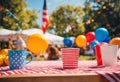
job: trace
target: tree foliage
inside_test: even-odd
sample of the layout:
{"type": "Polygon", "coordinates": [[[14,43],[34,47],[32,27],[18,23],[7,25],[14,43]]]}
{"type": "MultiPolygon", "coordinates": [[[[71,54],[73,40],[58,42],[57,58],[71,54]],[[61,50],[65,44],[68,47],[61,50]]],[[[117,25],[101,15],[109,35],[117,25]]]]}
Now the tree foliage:
{"type": "Polygon", "coordinates": [[[64,37],[70,36],[68,37],[72,36],[76,36],[80,34],[83,34],[85,29],[84,30],[84,25],[82,21],[83,21],[83,17],[84,13],[83,9],[80,7],[78,7],[70,5],[61,5],[63,6],[59,6],[57,9],[56,8],[50,16],[50,20],[51,24],[49,28],[49,30],[54,30],[56,34],[64,37]],[[66,31],[66,30],[69,25],[71,28],[69,31],[66,31]]]}
{"type": "Polygon", "coordinates": [[[10,29],[14,30],[18,28],[18,27],[22,29],[26,29],[36,27],[38,27],[36,20],[38,18],[37,14],[38,14],[36,10],[28,10],[27,7],[28,5],[26,1],[24,0],[0,0],[0,5],[2,8],[0,11],[0,27],[7,28],[5,29],[10,29]]]}
{"type": "Polygon", "coordinates": [[[84,21],[85,23],[85,27],[87,28],[86,32],[95,30],[96,28],[101,27],[106,27],[104,28],[108,29],[109,32],[111,37],[115,37],[120,35],[120,30],[119,32],[120,28],[120,11],[119,13],[120,9],[120,0],[97,0],[100,2],[98,2],[94,0],[88,0],[85,2],[87,3],[85,4],[90,6],[88,10],[87,8],[89,7],[85,7],[85,11],[87,11],[85,16],[88,16],[86,17],[85,17],[84,21]],[[91,3],[93,4],[95,5],[91,5],[91,3]],[[89,21],[89,23],[86,22],[89,21]]]}

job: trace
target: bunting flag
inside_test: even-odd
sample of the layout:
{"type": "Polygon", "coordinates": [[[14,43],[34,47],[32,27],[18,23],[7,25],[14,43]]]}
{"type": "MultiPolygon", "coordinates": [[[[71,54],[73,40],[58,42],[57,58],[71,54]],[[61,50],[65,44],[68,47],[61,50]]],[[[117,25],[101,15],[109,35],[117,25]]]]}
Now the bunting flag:
{"type": "Polygon", "coordinates": [[[72,29],[71,25],[68,25],[65,30],[67,32],[68,32],[72,29]]]}
{"type": "Polygon", "coordinates": [[[48,13],[47,9],[46,0],[44,0],[43,10],[42,23],[42,30],[45,35],[46,30],[48,29],[49,25],[48,13]]]}
{"type": "Polygon", "coordinates": [[[0,4],[0,12],[3,8],[0,4]]]}
{"type": "Polygon", "coordinates": [[[97,2],[101,2],[101,0],[97,0],[97,2]]]}

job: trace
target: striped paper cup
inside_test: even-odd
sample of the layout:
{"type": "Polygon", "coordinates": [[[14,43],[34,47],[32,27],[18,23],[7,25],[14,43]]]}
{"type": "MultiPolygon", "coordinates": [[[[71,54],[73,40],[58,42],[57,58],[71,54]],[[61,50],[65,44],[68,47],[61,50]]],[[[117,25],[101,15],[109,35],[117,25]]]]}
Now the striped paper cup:
{"type": "Polygon", "coordinates": [[[67,68],[71,68],[69,69],[73,68],[77,68],[78,66],[79,50],[81,49],[77,48],[62,48],[62,57],[63,67],[64,69],[67,68]]]}

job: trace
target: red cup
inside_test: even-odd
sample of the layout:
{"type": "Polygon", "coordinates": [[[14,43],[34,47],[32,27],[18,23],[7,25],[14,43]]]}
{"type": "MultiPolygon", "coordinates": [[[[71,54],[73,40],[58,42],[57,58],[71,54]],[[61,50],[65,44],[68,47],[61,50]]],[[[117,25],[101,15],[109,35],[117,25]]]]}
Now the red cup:
{"type": "Polygon", "coordinates": [[[99,66],[103,65],[101,52],[100,45],[96,45],[95,48],[95,52],[97,63],[98,67],[99,66]]]}
{"type": "Polygon", "coordinates": [[[81,49],[77,48],[62,48],[62,58],[63,66],[64,70],[66,68],[70,69],[68,68],[77,68],[78,66],[79,50],[81,49]]]}

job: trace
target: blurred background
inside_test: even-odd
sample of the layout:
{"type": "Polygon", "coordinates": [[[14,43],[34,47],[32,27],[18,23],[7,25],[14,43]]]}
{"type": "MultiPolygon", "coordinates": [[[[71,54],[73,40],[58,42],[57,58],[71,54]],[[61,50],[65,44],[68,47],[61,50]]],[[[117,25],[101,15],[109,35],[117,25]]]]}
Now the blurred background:
{"type": "MultiPolygon", "coordinates": [[[[103,27],[108,30],[110,38],[111,39],[116,37],[120,37],[120,0],[69,0],[54,0],[56,1],[50,0],[46,0],[46,9],[48,12],[47,17],[48,15],[49,22],[49,26],[46,31],[45,37],[47,37],[48,34],[50,34],[48,37],[51,35],[52,38],[55,35],[57,39],[55,41],[55,37],[54,39],[47,38],[50,44],[54,44],[63,45],[63,40],[65,37],[69,37],[73,38],[73,39],[79,35],[84,35],[89,32],[93,32],[97,29],[103,27]],[[58,38],[59,36],[59,40],[58,38]]],[[[44,0],[0,0],[0,38],[1,42],[3,40],[7,41],[10,38],[14,38],[14,36],[19,35],[26,41],[27,37],[33,32],[40,32],[38,33],[42,34],[42,29],[43,19],[42,21],[43,15],[43,8],[44,0]],[[24,32],[27,30],[29,30],[32,29],[32,31],[24,32]]],[[[81,47],[81,54],[84,55],[89,55],[89,56],[93,55],[93,51],[89,50],[91,48],[88,46],[86,47],[81,47]]],[[[75,45],[77,44],[73,44],[73,47],[79,47],[75,45]]]]}

